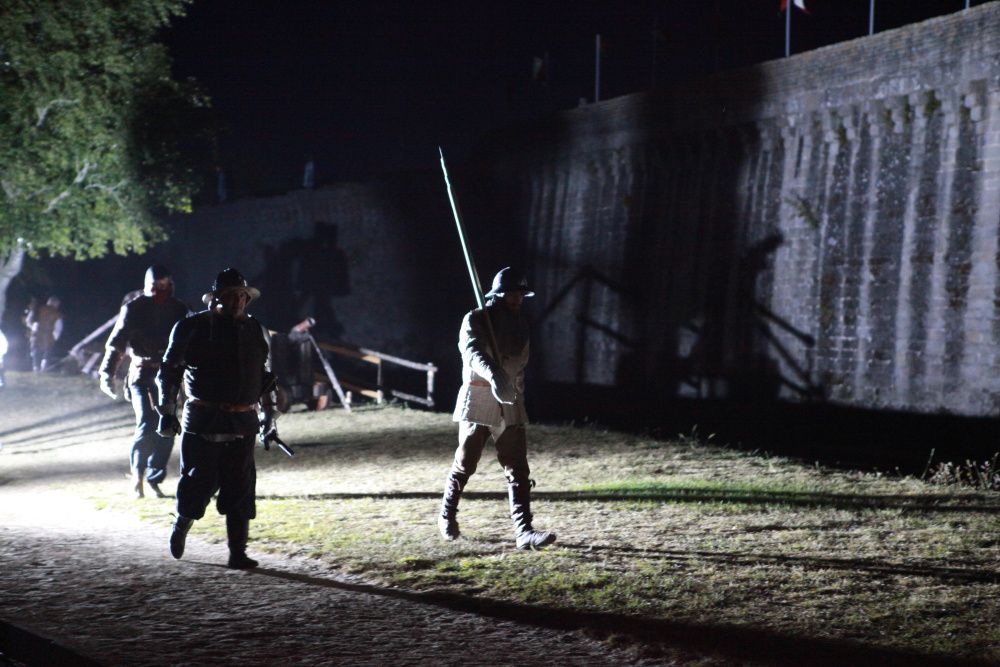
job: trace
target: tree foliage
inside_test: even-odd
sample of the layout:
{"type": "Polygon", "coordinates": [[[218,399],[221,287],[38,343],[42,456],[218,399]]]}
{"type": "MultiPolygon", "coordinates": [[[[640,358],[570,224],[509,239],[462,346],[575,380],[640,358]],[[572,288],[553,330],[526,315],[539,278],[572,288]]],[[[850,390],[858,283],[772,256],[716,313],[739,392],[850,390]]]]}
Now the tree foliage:
{"type": "Polygon", "coordinates": [[[22,249],[84,259],[102,256],[110,250],[120,254],[140,251],[164,234],[155,219],[159,212],[188,209],[197,185],[195,161],[183,142],[204,140],[187,134],[192,128],[207,127],[201,120],[208,103],[192,82],[174,82],[166,49],[156,41],[159,31],[184,12],[189,0],[4,0],[0,5],[0,264],[22,249]]]}

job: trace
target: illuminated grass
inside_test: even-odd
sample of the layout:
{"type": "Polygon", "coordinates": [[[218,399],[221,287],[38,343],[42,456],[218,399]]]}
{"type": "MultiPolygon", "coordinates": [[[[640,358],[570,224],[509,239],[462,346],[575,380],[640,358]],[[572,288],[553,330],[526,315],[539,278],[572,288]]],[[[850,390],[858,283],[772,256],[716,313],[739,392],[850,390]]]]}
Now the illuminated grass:
{"type": "MultiPolygon", "coordinates": [[[[325,566],[391,586],[569,611],[596,612],[705,627],[731,626],[788,637],[815,638],[996,661],[1000,655],[1000,540],[997,521],[999,493],[931,486],[914,479],[834,470],[702,444],[688,437],[668,442],[589,428],[533,425],[528,432],[537,526],[560,534],[556,547],[537,553],[514,551],[502,473],[489,450],[470,483],[459,516],[464,538],[451,544],[438,539],[435,522],[440,490],[453,453],[456,429],[447,416],[393,407],[346,414],[339,410],[285,415],[280,422],[281,435],[298,451],[295,459],[258,451],[258,518],[251,526],[251,550],[313,558],[325,566]]],[[[28,378],[28,386],[0,396],[0,441],[12,428],[35,435],[0,453],[0,476],[26,477],[61,457],[86,457],[92,473],[57,480],[104,510],[128,512],[165,527],[173,519],[171,499],[132,501],[125,495],[129,432],[119,428],[128,411],[86,418],[86,407],[104,405],[92,385],[73,378],[28,378]],[[94,432],[69,446],[37,423],[58,415],[71,427],[94,432]],[[59,403],[38,402],[39,398],[58,380],[59,403]],[[13,451],[54,447],[59,449],[14,455],[13,451]],[[8,408],[27,411],[10,418],[8,408]]],[[[223,542],[224,523],[212,508],[193,534],[223,542]]],[[[165,488],[173,491],[175,468],[165,488]]]]}

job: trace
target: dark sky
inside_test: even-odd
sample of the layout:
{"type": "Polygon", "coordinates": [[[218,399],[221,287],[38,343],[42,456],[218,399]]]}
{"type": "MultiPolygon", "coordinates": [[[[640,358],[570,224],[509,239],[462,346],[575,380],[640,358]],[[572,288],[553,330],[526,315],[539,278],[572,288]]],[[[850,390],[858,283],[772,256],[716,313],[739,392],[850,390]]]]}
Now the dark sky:
{"type": "MultiPolygon", "coordinates": [[[[300,185],[305,156],[314,156],[319,182],[357,180],[388,171],[436,167],[436,145],[444,146],[450,158],[459,161],[482,132],[574,106],[594,95],[595,34],[602,34],[602,100],[712,71],[782,57],[784,50],[784,19],[776,0],[647,0],[608,2],[492,2],[477,0],[427,2],[252,0],[198,0],[165,36],[175,60],[175,75],[196,78],[212,98],[221,133],[218,160],[228,173],[230,196],[284,192],[300,185]],[[549,55],[548,82],[532,81],[532,58],[549,55]]],[[[867,35],[869,0],[805,0],[810,13],[793,12],[793,52],[867,35]]],[[[966,0],[876,0],[876,30],[883,30],[963,9],[966,0]]]]}

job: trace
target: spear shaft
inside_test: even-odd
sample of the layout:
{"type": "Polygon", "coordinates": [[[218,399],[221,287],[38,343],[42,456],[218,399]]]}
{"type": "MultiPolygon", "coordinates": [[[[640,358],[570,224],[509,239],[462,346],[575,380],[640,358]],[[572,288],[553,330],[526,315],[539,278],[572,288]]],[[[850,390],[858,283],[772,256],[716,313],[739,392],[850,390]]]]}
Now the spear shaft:
{"type": "Polygon", "coordinates": [[[478,308],[482,309],[485,319],[490,343],[496,361],[500,363],[499,351],[491,321],[488,313],[485,308],[482,288],[478,272],[476,268],[469,248],[465,231],[451,184],[442,149],[439,146],[440,161],[449,199],[470,279],[478,308]]]}

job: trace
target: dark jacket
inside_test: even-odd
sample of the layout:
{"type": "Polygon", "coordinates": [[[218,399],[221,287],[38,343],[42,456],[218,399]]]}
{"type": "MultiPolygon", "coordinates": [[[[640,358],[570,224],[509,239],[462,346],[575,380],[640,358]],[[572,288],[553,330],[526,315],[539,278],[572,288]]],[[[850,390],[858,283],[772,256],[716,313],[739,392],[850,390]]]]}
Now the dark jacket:
{"type": "Polygon", "coordinates": [[[189,311],[183,302],[171,296],[164,304],[156,304],[151,296],[141,295],[123,305],[118,318],[105,346],[123,353],[128,347],[133,358],[160,360],[165,352],[171,331],[175,324],[186,317],[189,311]]]}
{"type": "Polygon", "coordinates": [[[260,323],[251,317],[236,319],[206,310],[195,314],[177,323],[172,332],[157,380],[163,397],[174,397],[183,375],[185,392],[189,398],[182,423],[184,431],[201,434],[228,434],[251,435],[258,430],[257,410],[232,411],[233,406],[257,405],[268,382],[270,367],[268,336],[260,323]]]}

